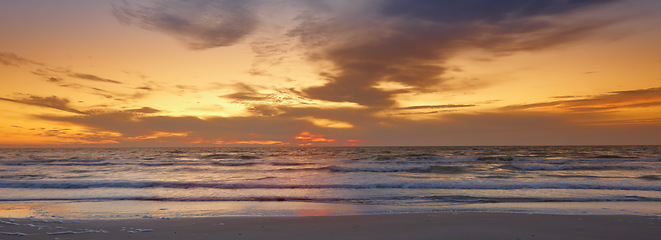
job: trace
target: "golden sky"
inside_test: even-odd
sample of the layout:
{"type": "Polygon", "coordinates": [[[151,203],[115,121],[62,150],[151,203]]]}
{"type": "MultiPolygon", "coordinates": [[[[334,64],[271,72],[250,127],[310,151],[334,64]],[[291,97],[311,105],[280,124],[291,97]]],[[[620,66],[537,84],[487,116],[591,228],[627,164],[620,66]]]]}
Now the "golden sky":
{"type": "Polygon", "coordinates": [[[661,1],[643,0],[459,0],[362,0],[346,1],[324,0],[125,0],[0,1],[0,147],[35,146],[167,146],[306,145],[561,145],[584,144],[661,144],[661,7],[661,1]]]}

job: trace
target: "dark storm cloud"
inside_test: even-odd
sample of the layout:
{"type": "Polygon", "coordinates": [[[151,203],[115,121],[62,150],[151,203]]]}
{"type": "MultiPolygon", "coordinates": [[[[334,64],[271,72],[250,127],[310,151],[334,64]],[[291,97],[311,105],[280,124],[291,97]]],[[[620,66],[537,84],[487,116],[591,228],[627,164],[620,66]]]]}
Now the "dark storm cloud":
{"type": "Polygon", "coordinates": [[[62,98],[55,96],[43,97],[32,95],[28,95],[27,97],[21,98],[12,99],[8,98],[0,98],[0,100],[12,102],[29,105],[42,107],[55,109],[78,114],[84,114],[84,112],[80,111],[69,106],[70,100],[66,98],[62,98]]]}
{"type": "Polygon", "coordinates": [[[354,102],[365,106],[388,107],[394,104],[393,95],[405,92],[424,92],[446,82],[445,74],[451,67],[446,65],[447,60],[461,50],[473,48],[483,49],[494,54],[505,54],[517,51],[543,49],[575,39],[600,26],[603,22],[581,22],[563,23],[559,18],[576,11],[603,5],[614,0],[561,0],[539,1],[526,0],[496,1],[483,0],[451,1],[416,0],[412,1],[388,0],[363,12],[345,13],[341,12],[326,18],[320,17],[302,16],[300,25],[289,34],[298,36],[303,44],[308,47],[310,60],[330,62],[334,68],[323,74],[329,80],[325,85],[308,88],[303,91],[308,97],[337,102],[354,102]],[[388,91],[375,87],[381,82],[395,82],[408,86],[408,90],[388,91]]]}
{"type": "Polygon", "coordinates": [[[128,24],[134,24],[146,29],[165,33],[174,37],[186,44],[189,48],[198,50],[231,45],[237,42],[250,33],[257,27],[257,19],[250,6],[255,2],[250,0],[191,0],[185,1],[169,0],[167,1],[134,1],[130,4],[126,1],[121,4],[114,4],[113,12],[119,21],[128,24]]]}

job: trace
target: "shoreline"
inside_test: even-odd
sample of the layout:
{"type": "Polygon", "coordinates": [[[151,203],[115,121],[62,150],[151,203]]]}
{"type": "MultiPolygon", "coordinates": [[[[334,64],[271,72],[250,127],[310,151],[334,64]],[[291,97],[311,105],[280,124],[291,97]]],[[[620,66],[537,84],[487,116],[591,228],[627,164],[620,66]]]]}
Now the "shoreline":
{"type": "Polygon", "coordinates": [[[437,213],[352,215],[330,216],[237,216],[215,217],[191,217],[164,219],[118,219],[96,220],[50,220],[22,218],[18,219],[0,218],[0,239],[18,239],[26,236],[30,239],[152,239],[182,239],[191,240],[214,239],[453,239],[624,239],[657,239],[661,234],[661,217],[655,216],[611,215],[566,215],[544,214],[469,212],[441,212],[437,213]]]}
{"type": "Polygon", "coordinates": [[[340,216],[406,214],[427,213],[447,213],[462,212],[539,214],[562,215],[630,215],[656,217],[661,218],[661,202],[643,202],[639,201],[625,202],[523,202],[501,203],[468,203],[464,204],[432,203],[413,206],[369,204],[329,203],[290,201],[205,201],[199,202],[167,201],[112,200],[114,201],[0,201],[0,218],[60,220],[162,219],[181,218],[228,217],[234,216],[238,217],[257,216],[265,217],[288,216],[340,216]]]}

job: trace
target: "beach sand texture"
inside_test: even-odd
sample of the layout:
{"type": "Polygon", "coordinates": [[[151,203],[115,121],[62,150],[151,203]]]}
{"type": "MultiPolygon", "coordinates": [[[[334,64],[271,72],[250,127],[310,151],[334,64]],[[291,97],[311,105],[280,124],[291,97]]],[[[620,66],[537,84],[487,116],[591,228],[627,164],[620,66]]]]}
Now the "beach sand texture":
{"type": "Polygon", "coordinates": [[[661,235],[661,218],[657,217],[617,215],[555,215],[533,214],[491,213],[462,213],[395,214],[340,216],[266,217],[220,217],[198,218],[110,220],[90,220],[80,221],[64,220],[2,219],[0,230],[0,239],[180,239],[191,240],[214,239],[566,239],[651,239],[658,240],[661,235]]]}

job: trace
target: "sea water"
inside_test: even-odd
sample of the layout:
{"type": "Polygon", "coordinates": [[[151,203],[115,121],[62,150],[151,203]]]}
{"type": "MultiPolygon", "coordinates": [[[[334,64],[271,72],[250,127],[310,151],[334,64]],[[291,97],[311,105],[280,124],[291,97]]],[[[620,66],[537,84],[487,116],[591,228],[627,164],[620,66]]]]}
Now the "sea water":
{"type": "Polygon", "coordinates": [[[0,217],[112,218],[241,215],[308,215],[451,211],[494,211],[517,212],[661,215],[661,146],[529,146],[475,147],[264,147],[180,148],[98,148],[0,149],[0,217]]]}

